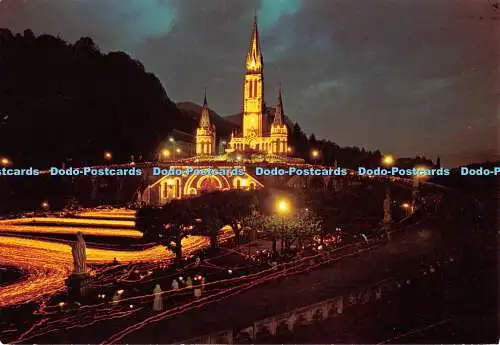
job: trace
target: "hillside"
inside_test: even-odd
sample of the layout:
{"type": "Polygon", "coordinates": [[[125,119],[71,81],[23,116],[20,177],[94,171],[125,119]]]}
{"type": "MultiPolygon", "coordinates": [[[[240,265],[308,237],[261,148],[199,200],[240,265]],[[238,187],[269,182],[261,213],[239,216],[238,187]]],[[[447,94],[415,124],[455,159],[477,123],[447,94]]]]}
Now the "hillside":
{"type": "Polygon", "coordinates": [[[82,38],[72,44],[50,35],[35,36],[30,30],[15,35],[5,29],[0,29],[0,73],[2,81],[0,85],[0,156],[9,156],[16,166],[30,165],[47,166],[54,164],[60,165],[62,161],[70,159],[74,162],[102,163],[104,151],[110,150],[115,161],[128,161],[131,154],[148,159],[153,158],[158,145],[173,128],[191,132],[196,126],[196,122],[182,114],[168,97],[161,83],[153,74],[146,72],[143,65],[122,52],[101,53],[91,38],[82,38]]]}
{"type": "MultiPolygon", "coordinates": [[[[236,124],[219,115],[215,112],[209,108],[209,112],[211,123],[216,126],[216,132],[217,138],[229,138],[233,130],[238,130],[239,126],[236,124]]],[[[202,106],[192,102],[186,101],[176,103],[177,107],[182,114],[194,120],[198,124],[200,119],[202,106]]]]}

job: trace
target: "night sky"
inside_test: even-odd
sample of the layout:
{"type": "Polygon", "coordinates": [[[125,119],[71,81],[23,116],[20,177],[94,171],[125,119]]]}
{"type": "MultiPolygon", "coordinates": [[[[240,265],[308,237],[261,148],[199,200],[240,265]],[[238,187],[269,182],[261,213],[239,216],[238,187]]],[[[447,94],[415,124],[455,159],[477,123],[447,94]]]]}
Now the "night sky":
{"type": "Polygon", "coordinates": [[[498,76],[498,28],[500,13],[486,0],[171,0],[0,0],[0,26],[19,32],[30,27],[36,34],[49,33],[72,42],[82,36],[91,36],[103,52],[122,50],[142,61],[146,69],[158,76],[172,100],[202,102],[204,86],[208,89],[208,105],[222,116],[234,114],[242,110],[242,84],[244,73],[244,61],[250,38],[253,15],[257,11],[265,68],[266,104],[275,105],[278,85],[282,81],[285,113],[309,134],[314,132],[318,138],[329,139],[342,146],[357,146],[402,156],[426,155],[434,160],[439,153],[446,167],[468,162],[498,158],[498,104],[494,81],[498,76]]]}

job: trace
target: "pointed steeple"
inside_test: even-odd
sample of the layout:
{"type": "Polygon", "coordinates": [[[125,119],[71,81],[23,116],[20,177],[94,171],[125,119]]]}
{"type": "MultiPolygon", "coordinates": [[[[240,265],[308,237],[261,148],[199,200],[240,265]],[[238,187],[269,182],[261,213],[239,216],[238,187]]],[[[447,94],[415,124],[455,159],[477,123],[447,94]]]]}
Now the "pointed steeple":
{"type": "Polygon", "coordinates": [[[199,126],[201,128],[211,128],[210,123],[209,109],[208,109],[206,93],[206,87],[205,90],[204,101],[203,106],[201,112],[201,114],[199,126]]]}
{"type": "Polygon", "coordinates": [[[263,58],[261,50],[259,37],[258,33],[257,22],[257,17],[255,14],[251,37],[249,49],[246,60],[246,64],[247,72],[260,73],[263,67],[263,58]]]}
{"type": "Polygon", "coordinates": [[[282,125],[283,123],[283,105],[281,89],[281,82],[280,84],[278,96],[278,102],[276,106],[274,118],[274,122],[272,122],[276,125],[282,125]]]}

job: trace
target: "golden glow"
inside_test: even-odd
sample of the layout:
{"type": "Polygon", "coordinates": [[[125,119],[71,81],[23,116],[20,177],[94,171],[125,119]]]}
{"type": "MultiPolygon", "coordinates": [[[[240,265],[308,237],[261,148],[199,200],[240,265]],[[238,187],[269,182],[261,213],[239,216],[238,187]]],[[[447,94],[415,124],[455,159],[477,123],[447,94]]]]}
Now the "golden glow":
{"type": "Polygon", "coordinates": [[[416,176],[415,174],[414,178],[422,180],[422,179],[426,179],[429,177],[426,173],[426,169],[427,171],[429,168],[425,166],[421,165],[415,167],[416,171],[416,176]]]}
{"type": "Polygon", "coordinates": [[[86,211],[76,214],[77,217],[82,217],[103,218],[112,218],[127,219],[134,220],[136,212],[135,210],[123,209],[111,209],[107,210],[86,211]]]}
{"type": "Polygon", "coordinates": [[[11,163],[9,159],[5,157],[3,157],[0,160],[0,164],[3,166],[7,166],[11,164],[9,163],[11,163]]]}
{"type": "Polygon", "coordinates": [[[292,152],[292,147],[289,146],[287,149],[287,152],[290,152],[288,153],[292,152]]]}
{"type": "Polygon", "coordinates": [[[57,217],[32,217],[28,218],[24,218],[12,219],[0,220],[0,226],[3,226],[5,224],[16,224],[14,225],[28,224],[32,225],[37,224],[75,225],[82,225],[109,226],[113,226],[131,228],[135,228],[135,222],[126,220],[118,220],[96,219],[63,218],[57,217]]]}
{"type": "Polygon", "coordinates": [[[391,155],[384,155],[384,157],[382,159],[382,164],[385,166],[392,166],[394,164],[395,160],[393,156],[391,155]]]}
{"type": "Polygon", "coordinates": [[[49,207],[49,203],[46,201],[44,201],[41,203],[41,207],[44,209],[48,209],[49,207]]]}
{"type": "Polygon", "coordinates": [[[285,199],[281,199],[277,201],[276,206],[278,212],[282,214],[288,213],[290,209],[290,207],[289,202],[285,199]]]}
{"type": "Polygon", "coordinates": [[[175,141],[173,137],[169,137],[169,142],[174,142],[175,141]]]}
{"type": "Polygon", "coordinates": [[[163,151],[162,149],[162,156],[166,158],[169,157],[170,157],[170,151],[168,149],[164,149],[163,151]]]}
{"type": "Polygon", "coordinates": [[[243,160],[241,159],[243,158],[239,155],[237,155],[236,159],[239,161],[243,160]]]}
{"type": "Polygon", "coordinates": [[[400,206],[405,209],[408,209],[410,206],[410,204],[405,202],[406,203],[404,203],[400,206]]]}
{"type": "Polygon", "coordinates": [[[320,156],[320,152],[317,150],[315,149],[311,151],[311,156],[314,158],[318,158],[320,156]]]}
{"type": "MultiPolygon", "coordinates": [[[[26,272],[26,279],[3,287],[0,294],[0,307],[39,300],[43,297],[65,289],[64,279],[72,272],[73,262],[70,245],[61,243],[14,237],[1,237],[0,244],[0,265],[20,267],[26,272]]],[[[174,257],[173,253],[162,246],[156,246],[148,249],[136,251],[122,251],[102,249],[87,248],[87,263],[94,264],[110,263],[116,258],[120,263],[139,262],[148,262],[166,260],[174,257]]],[[[209,242],[207,238],[199,236],[190,236],[182,240],[182,245],[185,253],[189,253],[207,246],[209,242]]]]}
{"type": "Polygon", "coordinates": [[[177,148],[176,151],[176,153],[181,153],[181,149],[179,148],[177,148]]]}
{"type": "Polygon", "coordinates": [[[112,159],[112,153],[108,151],[107,150],[104,154],[104,158],[108,160],[112,159]]]}
{"type": "Polygon", "coordinates": [[[78,232],[82,232],[83,236],[88,235],[112,237],[142,238],[142,232],[137,230],[114,228],[106,228],[94,227],[90,228],[86,227],[66,226],[52,226],[26,225],[16,224],[18,225],[2,224],[0,226],[0,233],[4,232],[7,233],[26,233],[49,234],[75,234],[78,232]]]}

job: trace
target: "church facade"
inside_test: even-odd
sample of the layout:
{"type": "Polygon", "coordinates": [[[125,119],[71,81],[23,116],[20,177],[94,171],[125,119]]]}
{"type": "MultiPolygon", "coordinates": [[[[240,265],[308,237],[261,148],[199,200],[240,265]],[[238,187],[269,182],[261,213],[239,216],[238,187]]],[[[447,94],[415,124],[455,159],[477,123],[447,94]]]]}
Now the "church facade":
{"type": "MultiPolygon", "coordinates": [[[[288,146],[288,130],[284,120],[283,104],[280,87],[273,121],[269,126],[264,100],[264,64],[257,27],[257,20],[255,16],[253,25],[249,49],[245,64],[246,70],[243,88],[243,108],[241,133],[232,134],[226,149],[226,153],[241,152],[253,152],[266,155],[287,155],[289,151],[288,146]]],[[[196,136],[196,156],[215,156],[215,128],[210,122],[208,108],[205,95],[199,127],[196,136]]]]}

